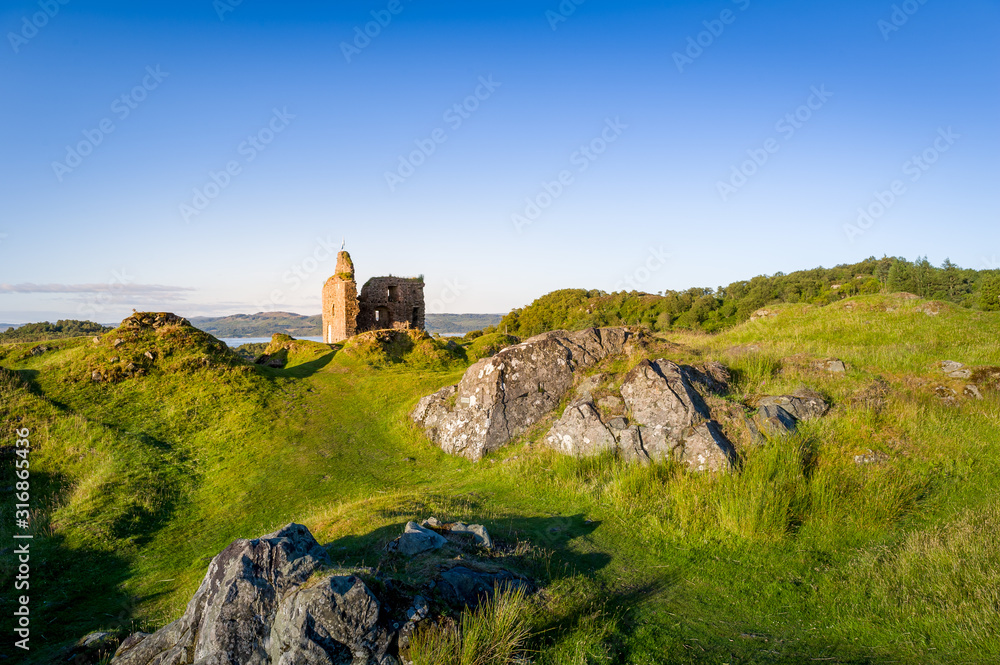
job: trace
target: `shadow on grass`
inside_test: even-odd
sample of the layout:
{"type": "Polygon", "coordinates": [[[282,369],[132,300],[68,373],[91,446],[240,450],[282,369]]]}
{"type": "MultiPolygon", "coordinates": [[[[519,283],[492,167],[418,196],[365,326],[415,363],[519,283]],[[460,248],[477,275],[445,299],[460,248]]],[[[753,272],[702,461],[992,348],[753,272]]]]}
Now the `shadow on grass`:
{"type": "MultiPolygon", "coordinates": [[[[135,619],[138,603],[155,599],[160,593],[137,599],[122,589],[132,576],[132,561],[122,551],[125,541],[136,545],[146,541],[171,518],[174,506],[171,500],[154,513],[139,506],[128,507],[102,528],[84,522],[62,527],[52,527],[48,510],[35,511],[32,539],[14,540],[9,528],[0,529],[0,540],[13,545],[1,550],[0,583],[4,591],[0,598],[0,612],[11,618],[19,595],[28,595],[30,599],[30,651],[20,654],[16,662],[31,663],[67,662],[82,665],[112,654],[119,640],[144,627],[135,619]],[[113,638],[101,652],[91,651],[86,656],[73,651],[73,646],[82,636],[95,631],[109,632],[113,638]],[[12,548],[26,542],[29,548],[28,575],[29,590],[16,591],[14,586],[19,570],[12,548]]],[[[67,479],[57,474],[34,471],[31,477],[33,500],[42,505],[58,496],[69,484],[67,479]]]]}
{"type": "MultiPolygon", "coordinates": [[[[582,514],[570,516],[530,517],[513,516],[483,521],[496,546],[489,559],[501,565],[506,558],[512,564],[516,564],[516,556],[506,554],[517,550],[519,543],[535,548],[534,554],[547,552],[543,563],[538,555],[529,561],[527,556],[523,565],[514,565],[519,571],[540,579],[554,580],[579,574],[590,575],[606,566],[612,557],[604,552],[589,552],[570,547],[572,541],[592,533],[600,526],[600,522],[588,520],[582,514]]],[[[386,545],[404,532],[406,520],[384,526],[362,535],[343,536],[325,545],[334,559],[353,565],[372,565],[383,558],[386,545]]],[[[428,513],[425,517],[413,518],[418,522],[432,515],[428,513]]],[[[467,509],[474,511],[476,505],[474,501],[467,509]]],[[[399,516],[396,511],[391,511],[391,517],[399,516]]]]}
{"type": "Polygon", "coordinates": [[[43,391],[36,380],[40,373],[38,370],[22,369],[6,369],[5,371],[16,376],[17,379],[27,392],[38,397],[44,397],[43,391]]]}
{"type": "Polygon", "coordinates": [[[281,377],[300,378],[298,379],[307,378],[320,371],[328,365],[338,353],[339,349],[334,349],[313,360],[290,367],[280,368],[275,368],[264,365],[255,365],[262,376],[269,378],[281,377]]]}

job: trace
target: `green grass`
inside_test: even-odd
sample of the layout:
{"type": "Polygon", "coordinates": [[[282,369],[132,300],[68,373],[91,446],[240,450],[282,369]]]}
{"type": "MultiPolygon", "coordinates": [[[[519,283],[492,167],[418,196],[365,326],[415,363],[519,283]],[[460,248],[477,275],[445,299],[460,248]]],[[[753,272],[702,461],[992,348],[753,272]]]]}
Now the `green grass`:
{"type": "Polygon", "coordinates": [[[532,608],[526,590],[522,587],[509,590],[498,590],[476,609],[465,609],[457,624],[432,624],[418,629],[411,639],[408,656],[415,665],[511,665],[522,662],[527,653],[527,642],[532,633],[530,614],[532,608]]]}
{"type": "MultiPolygon", "coordinates": [[[[823,306],[777,306],[778,317],[745,324],[719,335],[675,334],[649,354],[687,362],[718,360],[733,368],[732,403],[807,386],[826,395],[834,406],[825,418],[800,425],[798,433],[746,449],[739,473],[696,476],[671,463],[629,467],[611,457],[574,460],[533,444],[543,429],[477,464],[448,456],[430,445],[406,417],[419,398],[458,380],[467,363],[456,350],[423,338],[376,340],[341,349],[306,342],[289,348],[286,369],[251,368],[225,358],[208,337],[145,336],[118,350],[87,338],[52,342],[54,350],[32,357],[28,345],[0,345],[0,409],[5,445],[16,427],[31,427],[34,516],[33,650],[27,662],[50,662],[60,646],[96,629],[154,629],[180,616],[212,557],[234,538],[258,536],[293,520],[308,525],[341,566],[374,565],[408,519],[480,521],[543,582],[528,617],[523,650],[538,663],[986,663],[1000,658],[997,591],[1000,574],[1000,517],[994,504],[1000,485],[1000,397],[989,390],[982,401],[960,397],[964,381],[945,378],[934,365],[941,360],[1000,366],[996,336],[1000,315],[947,307],[930,316],[919,302],[872,295],[823,306]],[[157,352],[147,375],[104,384],[90,381],[91,371],[146,351],[157,352]],[[830,375],[813,364],[833,356],[848,363],[847,375],[830,375]],[[933,393],[938,384],[957,388],[960,398],[948,405],[933,393]],[[882,463],[858,465],[854,457],[870,452],[882,455],[882,463]]],[[[10,557],[1,568],[4,613],[12,609],[10,557]]],[[[10,543],[10,503],[4,502],[0,538],[10,543]]]]}

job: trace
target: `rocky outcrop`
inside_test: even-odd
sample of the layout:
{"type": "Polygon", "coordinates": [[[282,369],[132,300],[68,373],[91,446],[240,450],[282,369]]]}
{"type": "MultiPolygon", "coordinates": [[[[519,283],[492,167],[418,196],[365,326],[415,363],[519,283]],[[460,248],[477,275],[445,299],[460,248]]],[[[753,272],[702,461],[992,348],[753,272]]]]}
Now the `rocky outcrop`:
{"type": "Polygon", "coordinates": [[[369,663],[390,663],[396,660],[388,654],[390,635],[378,625],[379,607],[376,599],[356,575],[330,576],[315,584],[303,585],[329,558],[304,525],[291,524],[278,531],[253,540],[237,539],[213,559],[202,582],[182,617],[153,634],[137,633],[124,640],[111,663],[115,665],[231,665],[369,663]]]}
{"type": "MultiPolygon", "coordinates": [[[[724,389],[728,376],[721,366],[706,367],[704,371],[682,366],[664,359],[654,361],[644,360],[625,375],[620,388],[620,397],[631,416],[615,415],[605,422],[600,410],[588,394],[570,404],[543,440],[547,445],[567,454],[589,456],[616,449],[622,458],[634,461],[660,460],[672,457],[679,460],[693,470],[720,470],[736,463],[735,450],[712,417],[709,408],[696,389],[695,383],[716,391],[724,389]]],[[[611,403],[606,396],[603,402],[611,403]]]]}
{"type": "Polygon", "coordinates": [[[820,417],[826,414],[830,407],[820,394],[807,389],[801,389],[790,395],[768,396],[758,400],[758,408],[773,407],[780,408],[798,420],[802,421],[820,417]]]}
{"type": "Polygon", "coordinates": [[[405,525],[404,533],[388,544],[386,550],[392,552],[397,552],[404,556],[413,556],[429,550],[438,549],[447,543],[446,539],[434,531],[411,521],[405,525]]]}
{"type": "Polygon", "coordinates": [[[940,363],[941,371],[950,378],[966,379],[972,377],[972,371],[962,363],[948,360],[950,361],[943,361],[940,363]]]}
{"type": "Polygon", "coordinates": [[[757,403],[758,408],[756,420],[763,430],[771,435],[781,435],[795,431],[798,421],[805,421],[820,417],[826,414],[830,406],[819,393],[803,388],[790,395],[768,396],[761,398],[757,403]]]}
{"type": "Polygon", "coordinates": [[[562,416],[549,431],[545,438],[547,445],[563,453],[578,456],[593,456],[618,447],[617,437],[602,420],[601,415],[594,403],[589,398],[573,402],[567,407],[562,416]]]}
{"type": "Polygon", "coordinates": [[[122,321],[119,327],[121,329],[157,329],[169,326],[182,326],[187,327],[191,325],[188,320],[184,318],[168,312],[161,312],[157,313],[149,312],[134,312],[133,314],[122,321]]]}
{"type": "Polygon", "coordinates": [[[536,336],[473,364],[466,372],[457,386],[450,386],[422,399],[412,413],[411,418],[425,429],[428,437],[447,452],[477,460],[506,444],[555,408],[573,383],[575,371],[592,366],[607,357],[625,352],[635,334],[624,328],[591,329],[576,332],[556,331],[536,336]]]}
{"type": "Polygon", "coordinates": [[[487,549],[493,549],[493,541],[485,527],[480,524],[466,524],[460,521],[445,523],[441,522],[434,517],[430,517],[420,525],[426,528],[432,529],[436,532],[446,534],[457,534],[470,537],[474,544],[487,549]]]}
{"type": "MultiPolygon", "coordinates": [[[[483,525],[439,521],[431,516],[420,525],[410,521],[396,543],[428,541],[431,547],[393,548],[389,558],[402,554],[415,559],[405,576],[394,578],[369,567],[358,571],[324,570],[330,559],[305,526],[294,524],[254,540],[235,540],[211,561],[206,575],[182,617],[154,633],[134,633],[121,643],[111,663],[122,665],[396,665],[418,625],[426,621],[455,625],[455,618],[466,608],[475,607],[498,590],[522,589],[531,592],[537,587],[527,578],[497,566],[496,560],[478,558],[484,548],[492,548],[493,542],[483,525]],[[377,597],[359,575],[371,576],[377,597]]],[[[73,653],[82,654],[87,649],[109,649],[113,641],[108,633],[84,637],[73,653]]]]}
{"type": "Polygon", "coordinates": [[[521,588],[530,591],[530,585],[525,581],[506,571],[490,572],[478,571],[462,566],[456,566],[440,574],[440,592],[447,601],[456,606],[477,607],[481,602],[490,598],[495,591],[508,591],[521,588]]]}

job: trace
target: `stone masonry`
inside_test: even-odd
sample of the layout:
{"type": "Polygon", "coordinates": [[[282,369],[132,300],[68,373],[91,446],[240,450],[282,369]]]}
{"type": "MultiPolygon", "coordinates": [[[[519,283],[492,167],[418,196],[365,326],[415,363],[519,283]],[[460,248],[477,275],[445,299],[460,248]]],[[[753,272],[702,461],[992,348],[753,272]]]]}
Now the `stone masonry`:
{"type": "Polygon", "coordinates": [[[328,279],[323,288],[322,302],[323,338],[325,343],[337,343],[360,332],[383,329],[423,329],[425,309],[423,291],[424,283],[422,278],[407,278],[390,276],[370,278],[364,285],[359,296],[354,274],[354,266],[350,256],[346,251],[340,251],[335,274],[328,279]]]}

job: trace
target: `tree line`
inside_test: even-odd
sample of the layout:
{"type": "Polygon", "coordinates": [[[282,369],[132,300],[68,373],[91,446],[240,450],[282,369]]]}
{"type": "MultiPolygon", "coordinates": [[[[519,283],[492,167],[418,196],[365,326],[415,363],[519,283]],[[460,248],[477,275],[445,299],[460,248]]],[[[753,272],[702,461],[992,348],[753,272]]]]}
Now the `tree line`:
{"type": "Polygon", "coordinates": [[[658,331],[682,328],[714,332],[746,321],[756,310],[778,303],[805,303],[824,305],[856,295],[867,294],[909,292],[926,299],[947,301],[966,308],[991,311],[1000,311],[1000,270],[963,269],[947,259],[939,266],[931,265],[925,256],[911,262],[899,257],[871,257],[859,263],[762,276],[713,288],[691,288],[684,291],[668,291],[652,294],[635,291],[608,293],[600,290],[564,289],[547,294],[526,307],[513,310],[496,326],[485,329],[484,333],[503,332],[523,338],[549,330],[624,325],[642,325],[658,331]]]}

